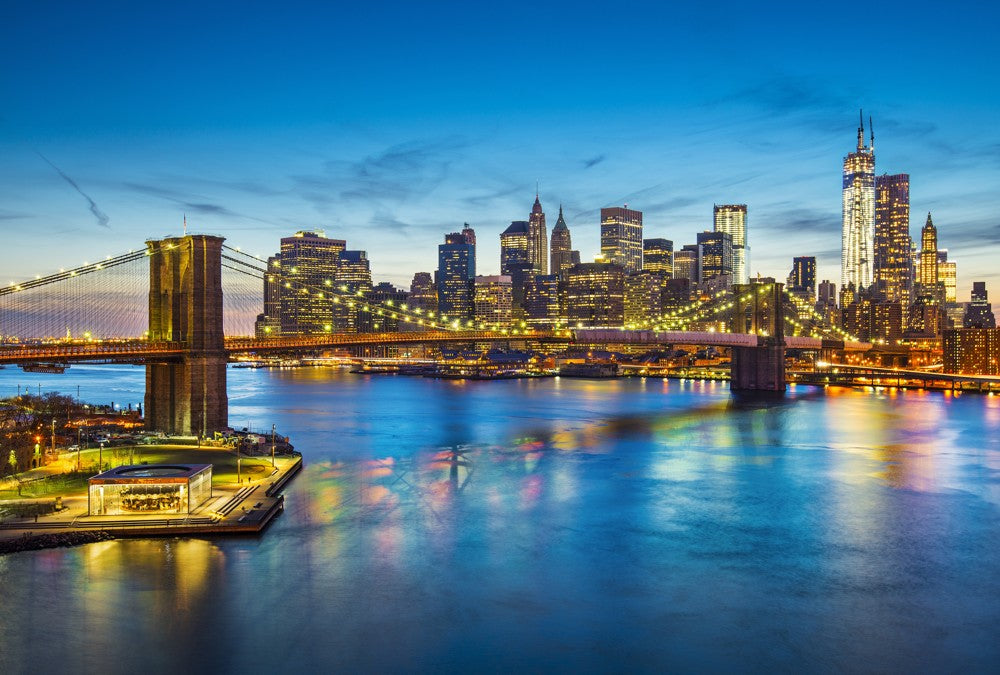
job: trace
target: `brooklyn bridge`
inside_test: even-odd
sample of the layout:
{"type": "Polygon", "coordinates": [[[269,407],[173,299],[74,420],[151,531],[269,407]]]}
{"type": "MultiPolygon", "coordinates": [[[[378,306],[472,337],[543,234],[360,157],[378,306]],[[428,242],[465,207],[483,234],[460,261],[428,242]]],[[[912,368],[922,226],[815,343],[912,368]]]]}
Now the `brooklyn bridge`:
{"type": "Polygon", "coordinates": [[[726,347],[731,350],[731,388],[737,392],[766,392],[780,395],[785,389],[785,350],[790,348],[830,353],[869,350],[873,345],[855,341],[815,314],[804,325],[801,310],[777,283],[754,283],[711,296],[703,296],[661,317],[657,324],[639,329],[597,328],[533,329],[455,321],[397,303],[377,303],[329,283],[313,288],[290,275],[277,280],[286,288],[388,319],[410,330],[357,333],[329,332],[303,335],[253,336],[252,319],[262,306],[264,279],[289,273],[269,269],[263,260],[226,245],[222,236],[188,235],[147,241],[144,247],[102,260],[0,288],[0,364],[139,363],[146,367],[146,427],[170,433],[206,435],[228,426],[227,363],[234,354],[298,354],[336,348],[521,344],[543,349],[690,345],[726,347]],[[697,330],[709,319],[726,326],[723,330],[697,330]]]}

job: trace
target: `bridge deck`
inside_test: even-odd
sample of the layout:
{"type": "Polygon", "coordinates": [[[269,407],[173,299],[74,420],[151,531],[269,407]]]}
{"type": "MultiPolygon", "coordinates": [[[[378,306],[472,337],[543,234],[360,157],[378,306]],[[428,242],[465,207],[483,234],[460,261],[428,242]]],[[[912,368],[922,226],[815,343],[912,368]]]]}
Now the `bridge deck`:
{"type": "MultiPolygon", "coordinates": [[[[468,342],[501,342],[516,341],[561,342],[590,345],[658,345],[691,344],[728,347],[741,346],[753,347],[761,344],[762,338],[753,334],[683,331],[646,331],[610,329],[581,329],[570,331],[528,331],[519,333],[492,331],[436,331],[289,336],[274,338],[230,337],[225,338],[225,349],[228,354],[279,352],[283,351],[379,345],[442,344],[468,342]]],[[[154,342],[138,339],[79,343],[54,343],[0,347],[0,363],[18,363],[102,361],[112,360],[130,361],[180,358],[187,350],[183,342],[154,342]]],[[[806,337],[785,337],[785,347],[796,349],[866,351],[873,347],[870,343],[852,342],[806,337]]]]}

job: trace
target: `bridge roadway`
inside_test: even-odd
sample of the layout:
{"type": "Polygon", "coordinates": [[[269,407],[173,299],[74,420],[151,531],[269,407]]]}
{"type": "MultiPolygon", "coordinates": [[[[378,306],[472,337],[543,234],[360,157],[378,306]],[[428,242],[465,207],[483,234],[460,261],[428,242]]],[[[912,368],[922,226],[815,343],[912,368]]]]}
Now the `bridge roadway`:
{"type": "Polygon", "coordinates": [[[904,388],[916,383],[923,387],[943,389],[974,389],[984,391],[1000,391],[1000,376],[967,374],[959,374],[925,370],[915,370],[837,363],[830,363],[811,371],[792,371],[788,373],[789,382],[798,382],[806,384],[859,386],[893,386],[904,388]]]}
{"type": "MultiPolygon", "coordinates": [[[[267,353],[328,348],[343,348],[382,345],[443,344],[470,342],[503,342],[527,340],[548,343],[566,343],[584,345],[642,345],[659,346],[679,344],[730,347],[738,346],[753,347],[766,343],[767,339],[758,335],[716,332],[624,330],[610,328],[606,329],[579,329],[567,331],[528,331],[520,333],[506,333],[498,331],[434,331],[293,336],[273,338],[225,337],[225,350],[228,354],[251,353],[267,353]]],[[[139,339],[122,339],[80,343],[54,342],[0,347],[0,364],[92,362],[138,362],[179,360],[185,353],[185,343],[173,341],[151,341],[139,339]]],[[[867,351],[873,347],[870,343],[791,336],[784,338],[786,348],[812,350],[826,349],[852,351],[867,351]]]]}

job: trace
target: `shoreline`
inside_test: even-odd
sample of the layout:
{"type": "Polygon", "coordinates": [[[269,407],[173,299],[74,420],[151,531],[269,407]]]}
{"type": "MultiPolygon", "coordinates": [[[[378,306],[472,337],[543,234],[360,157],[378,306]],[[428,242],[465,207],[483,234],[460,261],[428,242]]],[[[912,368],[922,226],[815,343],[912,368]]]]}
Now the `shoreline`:
{"type": "Polygon", "coordinates": [[[241,536],[261,534],[284,509],[284,488],[299,472],[303,465],[302,455],[296,453],[294,461],[280,470],[269,482],[262,481],[239,489],[215,510],[203,509],[201,514],[163,518],[131,517],[112,519],[95,516],[84,516],[64,521],[20,522],[0,524],[0,555],[54,548],[68,547],[123,538],[164,538],[190,536],[241,536]]]}

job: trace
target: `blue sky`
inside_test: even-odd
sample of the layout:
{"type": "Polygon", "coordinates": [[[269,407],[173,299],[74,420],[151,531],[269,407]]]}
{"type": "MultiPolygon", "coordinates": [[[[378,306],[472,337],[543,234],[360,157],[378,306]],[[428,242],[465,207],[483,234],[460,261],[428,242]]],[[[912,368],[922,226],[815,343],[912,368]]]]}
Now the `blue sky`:
{"type": "Polygon", "coordinates": [[[179,233],[185,212],[191,230],[222,234],[244,250],[265,254],[275,251],[278,239],[298,229],[320,228],[369,253],[375,278],[405,285],[416,271],[433,271],[442,235],[470,222],[478,232],[480,273],[494,273],[499,267],[499,234],[513,219],[527,219],[537,180],[551,226],[562,202],[576,247],[587,260],[599,250],[598,209],[624,203],[644,211],[646,237],[670,237],[679,248],[711,225],[712,203],[748,203],[752,272],[784,278],[795,255],[817,255],[820,277],[839,281],[841,160],[854,144],[858,107],[875,118],[877,173],[911,173],[912,235],[932,210],[942,244],[958,262],[960,300],[978,279],[1000,300],[1000,74],[1000,48],[994,35],[1000,10],[976,4],[869,3],[864,4],[726,3],[676,8],[663,3],[416,4],[412,3],[172,3],[158,9],[129,3],[7,2],[0,11],[0,266],[13,280],[139,246],[145,238],[179,233]]]}

